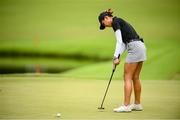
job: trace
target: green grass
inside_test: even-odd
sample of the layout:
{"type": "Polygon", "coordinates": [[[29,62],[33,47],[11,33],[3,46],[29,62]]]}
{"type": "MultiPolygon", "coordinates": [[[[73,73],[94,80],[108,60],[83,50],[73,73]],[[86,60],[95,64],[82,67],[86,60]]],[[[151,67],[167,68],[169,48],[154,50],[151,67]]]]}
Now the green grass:
{"type": "MultiPolygon", "coordinates": [[[[0,52],[16,52],[20,54],[23,53],[55,54],[71,56],[74,55],[81,55],[89,57],[108,58],[112,58],[114,52],[115,42],[114,32],[110,29],[108,29],[102,32],[98,29],[99,25],[97,17],[100,12],[110,7],[114,10],[114,14],[123,18],[132,24],[140,35],[143,37],[146,43],[148,55],[148,59],[143,68],[142,79],[180,79],[179,74],[180,73],[179,66],[180,55],[176,51],[180,51],[179,47],[180,41],[179,29],[180,25],[179,21],[180,17],[179,12],[180,12],[179,1],[175,0],[156,0],[155,3],[151,1],[137,0],[136,1],[130,0],[121,0],[123,1],[116,0],[107,2],[92,0],[88,1],[80,0],[75,1],[71,0],[28,0],[25,1],[21,0],[11,1],[8,0],[0,2],[0,52]]],[[[107,62],[94,65],[90,64],[81,68],[81,62],[70,60],[68,59],[58,63],[58,60],[40,60],[41,64],[46,67],[60,66],[61,67],[77,67],[77,69],[68,72],[62,75],[73,77],[82,77],[84,76],[88,78],[105,78],[108,76],[111,69],[111,63],[107,62]]],[[[28,60],[20,60],[15,58],[17,61],[14,66],[23,66],[25,64],[38,63],[32,59],[28,60]]],[[[5,58],[0,60],[1,65],[12,66],[12,60],[5,58]]],[[[122,77],[123,66],[121,64],[119,73],[122,77]]],[[[125,56],[121,59],[124,60],[125,56]]],[[[84,63],[89,63],[88,61],[84,63]]]]}
{"type": "MultiPolygon", "coordinates": [[[[164,42],[160,43],[159,43],[155,41],[148,41],[146,42],[147,50],[147,61],[144,63],[141,75],[141,79],[144,80],[169,80],[173,79],[180,80],[179,74],[180,72],[180,65],[179,60],[180,62],[180,57],[178,53],[176,52],[180,50],[178,46],[179,45],[179,41],[175,41],[171,42],[167,40],[160,40],[164,42]]],[[[107,61],[109,62],[103,62],[91,65],[87,65],[83,67],[71,70],[72,71],[68,71],[65,73],[61,75],[65,76],[68,76],[82,78],[92,78],[96,79],[96,78],[100,79],[104,79],[108,77],[111,73],[112,67],[112,61],[107,61]]],[[[126,54],[122,56],[121,62],[117,69],[116,76],[115,74],[115,79],[123,79],[124,64],[125,60],[126,54]]]]}
{"type": "MultiPolygon", "coordinates": [[[[148,59],[144,65],[142,75],[142,79],[179,79],[180,67],[179,63],[180,57],[177,51],[180,51],[179,44],[180,37],[179,30],[180,25],[179,22],[180,18],[179,11],[180,13],[179,1],[175,0],[156,0],[155,3],[151,1],[138,0],[134,1],[123,0],[105,1],[89,0],[91,1],[77,0],[76,1],[70,0],[27,0],[25,1],[21,0],[11,1],[7,0],[5,1],[1,1],[0,6],[0,52],[9,52],[13,51],[19,53],[23,53],[54,54],[70,56],[77,55],[81,55],[89,57],[108,58],[112,58],[115,48],[115,37],[113,31],[109,29],[100,32],[97,17],[100,12],[110,7],[114,10],[114,14],[123,18],[133,25],[137,31],[144,39],[147,47],[148,59]]],[[[57,60],[40,59],[39,61],[43,67],[55,67],[53,66],[69,68],[76,67],[78,68],[63,74],[65,76],[77,77],[100,78],[102,79],[108,76],[107,72],[111,71],[111,62],[105,62],[98,64],[90,64],[81,68],[81,60],[80,62],[68,59],[59,61],[57,60]]],[[[14,66],[23,66],[26,64],[33,64],[37,61],[32,59],[25,60],[20,60],[14,63],[14,66]]],[[[12,59],[0,58],[1,65],[11,66],[12,64],[12,59]]],[[[120,67],[120,76],[122,76],[123,64],[120,67]]],[[[123,56],[122,61],[124,61],[125,56],[123,56]]],[[[13,60],[18,60],[15,57],[13,60]]],[[[90,63],[88,61],[84,63],[90,63]]]]}
{"type": "MultiPolygon", "coordinates": [[[[145,43],[147,47],[147,60],[144,64],[142,71],[141,78],[143,80],[169,80],[173,79],[176,80],[180,80],[180,66],[179,62],[180,60],[180,55],[176,52],[180,50],[179,46],[179,41],[177,40],[170,41],[167,39],[157,39],[157,41],[146,41],[145,43]]],[[[77,60],[65,59],[52,59],[30,58],[32,59],[26,58],[10,58],[12,59],[6,58],[1,58],[0,60],[0,64],[1,66],[5,65],[12,66],[26,66],[31,65],[38,64],[43,68],[48,68],[46,67],[53,68],[75,68],[60,75],[68,77],[85,78],[104,79],[108,77],[110,75],[112,68],[112,61],[102,62],[98,62],[96,63],[92,61],[77,60]],[[13,60],[17,62],[14,64],[13,60]]],[[[126,52],[122,57],[121,62],[117,69],[116,76],[115,74],[115,79],[123,79],[123,73],[124,61],[126,56],[126,52]]]]}
{"type": "Polygon", "coordinates": [[[110,1],[88,0],[14,0],[2,0],[0,4],[0,52],[8,53],[15,52],[21,54],[27,53],[42,54],[51,54],[71,56],[76,55],[81,55],[92,58],[112,58],[116,41],[113,31],[109,29],[100,32],[97,17],[101,11],[111,7],[114,11],[114,14],[123,18],[135,27],[140,36],[144,38],[147,49],[147,53],[148,59],[144,64],[141,76],[143,89],[142,96],[142,102],[145,110],[141,112],[134,112],[126,114],[117,113],[113,113],[112,109],[120,105],[123,99],[123,64],[126,56],[122,55],[121,62],[116,71],[108,94],[105,103],[105,112],[100,112],[96,109],[100,104],[109,78],[112,71],[112,61],[94,63],[94,61],[83,61],[66,58],[57,59],[9,57],[0,56],[0,67],[5,66],[15,66],[20,67],[38,64],[43,67],[54,68],[76,68],[61,74],[22,74],[0,75],[0,119],[57,119],[55,116],[59,111],[62,115],[62,119],[154,119],[180,119],[180,99],[179,95],[180,81],[180,57],[179,53],[180,49],[179,45],[180,41],[179,26],[180,28],[180,9],[179,5],[180,1],[176,0],[158,0],[154,1],[136,0],[116,0],[110,1]]]}
{"type": "MultiPolygon", "coordinates": [[[[122,103],[123,99],[123,85],[122,81],[112,81],[104,106],[105,106],[105,110],[101,113],[97,108],[101,102],[108,80],[83,79],[79,79],[58,77],[1,77],[0,80],[0,119],[5,119],[58,119],[54,116],[59,112],[62,114],[62,119],[102,119],[180,119],[179,112],[180,114],[180,97],[179,95],[180,81],[165,81],[167,80],[161,81],[162,80],[156,81],[142,81],[143,90],[142,91],[142,103],[145,111],[138,112],[126,113],[113,113],[112,110],[113,108],[118,106],[122,103]]],[[[132,101],[134,99],[132,96],[132,101]]]]}
{"type": "Polygon", "coordinates": [[[77,53],[89,56],[111,57],[113,53],[115,43],[115,39],[114,34],[111,30],[101,31],[97,28],[99,28],[99,24],[97,18],[99,12],[110,7],[115,11],[115,15],[120,16],[128,21],[135,27],[137,31],[145,40],[150,42],[154,40],[160,43],[159,39],[168,38],[169,41],[175,40],[179,40],[180,36],[179,35],[178,29],[180,26],[179,22],[180,18],[179,13],[180,9],[178,5],[180,3],[176,0],[157,0],[155,5],[150,2],[152,1],[137,0],[139,1],[131,1],[121,0],[123,1],[116,0],[112,2],[96,1],[97,0],[85,1],[79,0],[75,1],[71,0],[65,1],[67,0],[57,0],[53,1],[47,0],[26,0],[26,2],[21,0],[17,0],[16,2],[6,1],[1,2],[0,7],[0,15],[1,19],[0,26],[1,24],[0,33],[1,37],[0,38],[0,51],[11,51],[43,53],[70,54],[77,54],[77,53]]]}

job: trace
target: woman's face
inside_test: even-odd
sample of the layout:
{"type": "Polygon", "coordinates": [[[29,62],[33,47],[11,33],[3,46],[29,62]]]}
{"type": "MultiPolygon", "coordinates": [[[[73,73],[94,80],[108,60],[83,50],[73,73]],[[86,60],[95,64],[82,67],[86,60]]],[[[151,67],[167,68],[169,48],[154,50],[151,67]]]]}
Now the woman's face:
{"type": "Polygon", "coordinates": [[[106,16],[105,16],[103,21],[102,19],[102,23],[106,26],[104,27],[111,27],[112,25],[112,17],[106,16]]]}

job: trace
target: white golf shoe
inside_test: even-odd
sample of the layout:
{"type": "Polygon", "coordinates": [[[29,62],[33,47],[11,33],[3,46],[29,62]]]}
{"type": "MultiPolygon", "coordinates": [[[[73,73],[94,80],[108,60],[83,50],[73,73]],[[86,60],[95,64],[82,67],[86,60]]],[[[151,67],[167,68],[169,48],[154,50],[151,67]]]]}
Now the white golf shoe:
{"type": "Polygon", "coordinates": [[[131,104],[130,106],[131,110],[138,111],[142,111],[143,109],[142,105],[140,104],[131,104]]]}
{"type": "Polygon", "coordinates": [[[114,112],[131,112],[132,111],[130,105],[127,106],[123,105],[117,108],[113,109],[114,112]]]}

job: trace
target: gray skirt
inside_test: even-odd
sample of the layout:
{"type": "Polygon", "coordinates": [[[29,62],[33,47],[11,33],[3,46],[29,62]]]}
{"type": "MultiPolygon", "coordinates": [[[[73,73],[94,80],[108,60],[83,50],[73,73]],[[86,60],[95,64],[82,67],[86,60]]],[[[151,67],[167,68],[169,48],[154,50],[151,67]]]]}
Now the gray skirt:
{"type": "Polygon", "coordinates": [[[128,53],[126,59],[126,63],[133,63],[143,61],[147,60],[146,59],[146,48],[143,42],[139,41],[134,41],[129,43],[128,42],[127,47],[128,53]]]}

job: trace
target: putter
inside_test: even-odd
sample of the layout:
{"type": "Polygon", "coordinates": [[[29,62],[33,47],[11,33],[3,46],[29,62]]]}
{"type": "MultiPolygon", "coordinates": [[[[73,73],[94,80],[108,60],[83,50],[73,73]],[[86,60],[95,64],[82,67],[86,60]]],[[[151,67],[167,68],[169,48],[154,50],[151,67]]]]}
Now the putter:
{"type": "Polygon", "coordinates": [[[106,95],[109,88],[109,86],[111,82],[112,78],[116,68],[116,64],[113,68],[111,76],[108,84],[103,98],[102,102],[100,107],[97,108],[100,110],[104,110],[105,108],[103,106],[106,95]]]}

